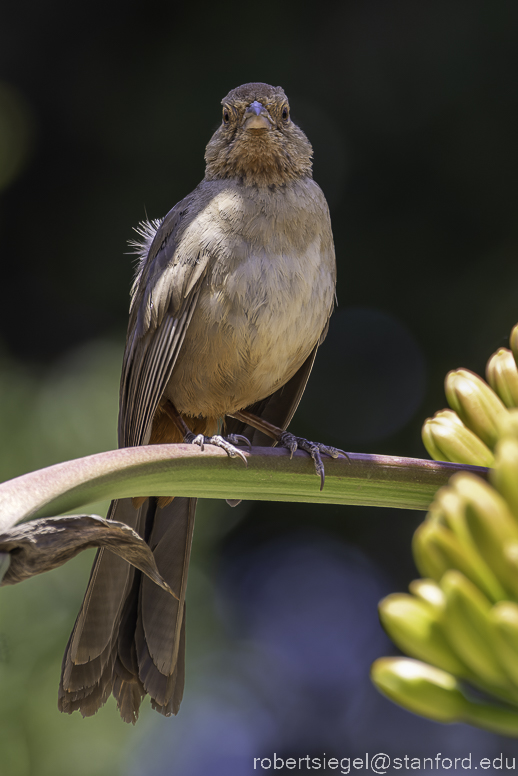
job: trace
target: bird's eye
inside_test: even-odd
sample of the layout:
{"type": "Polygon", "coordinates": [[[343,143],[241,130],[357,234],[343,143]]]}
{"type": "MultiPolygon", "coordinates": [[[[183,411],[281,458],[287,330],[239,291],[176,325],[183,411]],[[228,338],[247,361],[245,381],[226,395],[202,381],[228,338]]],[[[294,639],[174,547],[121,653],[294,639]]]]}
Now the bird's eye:
{"type": "Polygon", "coordinates": [[[282,111],[281,115],[283,121],[286,122],[289,120],[289,107],[286,105],[284,105],[282,111]]]}
{"type": "Polygon", "coordinates": [[[228,108],[224,107],[223,110],[223,121],[225,124],[229,124],[230,120],[230,112],[228,108]]]}

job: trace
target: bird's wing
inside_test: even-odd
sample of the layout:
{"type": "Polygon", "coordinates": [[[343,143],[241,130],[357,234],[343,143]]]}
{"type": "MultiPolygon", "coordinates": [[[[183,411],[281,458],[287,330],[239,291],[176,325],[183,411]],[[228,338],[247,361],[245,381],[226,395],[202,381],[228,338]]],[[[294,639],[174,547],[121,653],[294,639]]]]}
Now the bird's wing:
{"type": "MultiPolygon", "coordinates": [[[[186,581],[194,519],[195,499],[176,499],[162,510],[158,508],[156,499],[151,499],[136,510],[129,499],[113,500],[107,517],[131,524],[151,544],[160,572],[178,593],[179,601],[152,584],[147,585],[142,575],[117,557],[101,549],[97,556],[86,594],[64,657],[60,695],[60,709],[70,712],[79,707],[84,715],[93,714],[106,699],[106,692],[114,691],[123,717],[128,721],[135,721],[143,693],[149,692],[157,708],[166,714],[177,711],[183,686],[183,667],[182,640],[186,581]],[[164,616],[159,622],[157,612],[164,616]]],[[[200,250],[189,250],[194,241],[182,242],[182,236],[197,214],[191,196],[177,205],[161,223],[147,225],[138,273],[133,287],[126,349],[124,354],[120,394],[119,443],[122,447],[144,444],[158,404],[169,379],[198,298],[199,286],[211,255],[200,250]]]]}
{"type": "Polygon", "coordinates": [[[197,246],[196,240],[181,240],[186,230],[195,217],[195,200],[191,194],[175,206],[159,225],[149,246],[144,245],[139,268],[133,287],[126,347],[124,355],[120,388],[119,425],[119,447],[145,444],[148,440],[152,421],[160,400],[169,380],[198,299],[200,284],[209,264],[210,253],[197,246]]]}

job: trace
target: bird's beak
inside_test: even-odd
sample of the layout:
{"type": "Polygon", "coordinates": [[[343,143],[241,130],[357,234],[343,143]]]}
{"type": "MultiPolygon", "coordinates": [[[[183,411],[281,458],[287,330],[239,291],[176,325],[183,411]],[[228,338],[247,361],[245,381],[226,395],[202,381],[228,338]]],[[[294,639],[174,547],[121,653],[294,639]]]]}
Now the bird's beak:
{"type": "Polygon", "coordinates": [[[253,101],[245,112],[243,125],[246,130],[250,129],[259,130],[270,129],[273,123],[269,114],[265,107],[258,101],[253,101]]]}

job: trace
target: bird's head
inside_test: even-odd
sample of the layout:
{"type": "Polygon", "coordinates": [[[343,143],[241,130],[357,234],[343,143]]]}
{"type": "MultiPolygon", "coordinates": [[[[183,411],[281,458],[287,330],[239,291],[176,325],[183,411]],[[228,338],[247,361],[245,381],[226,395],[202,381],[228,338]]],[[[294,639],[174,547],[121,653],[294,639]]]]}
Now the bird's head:
{"type": "Polygon", "coordinates": [[[281,186],[297,178],[312,177],[312,148],[305,134],[291,120],[288,100],[282,88],[260,83],[249,83],[232,90],[223,100],[222,122],[207,146],[205,157],[206,163],[206,179],[239,178],[246,185],[267,185],[281,186]]]}

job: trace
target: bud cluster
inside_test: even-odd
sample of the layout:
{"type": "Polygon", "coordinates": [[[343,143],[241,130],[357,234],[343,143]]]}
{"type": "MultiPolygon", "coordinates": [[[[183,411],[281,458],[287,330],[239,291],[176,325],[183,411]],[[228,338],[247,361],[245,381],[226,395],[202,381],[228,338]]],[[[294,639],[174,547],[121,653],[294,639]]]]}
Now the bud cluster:
{"type": "Polygon", "coordinates": [[[410,594],[391,594],[380,603],[380,619],[391,639],[411,658],[382,658],[374,663],[371,675],[376,686],[393,700],[415,712],[442,722],[464,721],[500,733],[518,736],[518,368],[518,324],[511,334],[512,351],[501,348],[488,362],[486,373],[488,383],[466,369],[450,372],[446,379],[446,393],[451,409],[442,411],[424,423],[423,438],[428,451],[436,459],[494,467],[489,476],[491,484],[469,472],[458,473],[437,494],[425,521],[414,534],[413,551],[416,564],[424,578],[410,584],[410,594]],[[478,690],[476,697],[470,687],[478,690]]]}
{"type": "Polygon", "coordinates": [[[423,442],[432,459],[482,466],[493,466],[495,446],[499,438],[499,426],[510,409],[518,408],[518,323],[512,330],[510,340],[512,350],[501,348],[491,356],[486,367],[487,383],[470,370],[460,369],[449,372],[445,381],[445,393],[451,409],[440,411],[424,422],[422,433],[423,442]]]}

